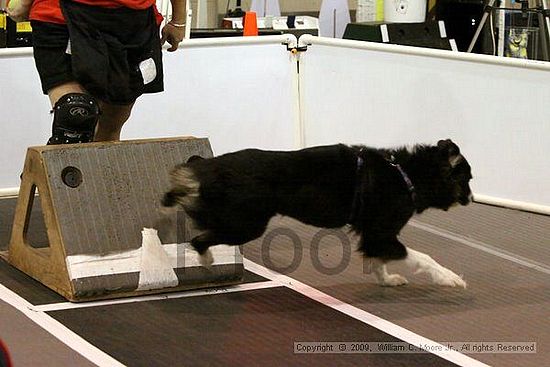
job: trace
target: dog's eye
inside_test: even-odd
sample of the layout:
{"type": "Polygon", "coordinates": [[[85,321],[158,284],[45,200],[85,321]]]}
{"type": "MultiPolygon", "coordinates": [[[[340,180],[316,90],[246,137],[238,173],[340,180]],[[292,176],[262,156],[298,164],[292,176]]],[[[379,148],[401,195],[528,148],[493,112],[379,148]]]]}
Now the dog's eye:
{"type": "Polygon", "coordinates": [[[464,181],[466,182],[473,178],[470,172],[458,172],[454,171],[451,175],[451,178],[455,181],[464,181]]]}

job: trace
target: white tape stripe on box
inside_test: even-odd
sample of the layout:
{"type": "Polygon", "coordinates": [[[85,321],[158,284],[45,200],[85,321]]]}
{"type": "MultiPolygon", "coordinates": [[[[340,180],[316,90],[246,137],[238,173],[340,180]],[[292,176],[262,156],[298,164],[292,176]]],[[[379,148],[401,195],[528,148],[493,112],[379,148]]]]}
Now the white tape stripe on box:
{"type": "MultiPolygon", "coordinates": [[[[74,255],[66,257],[67,268],[71,279],[76,279],[88,277],[141,272],[141,248],[137,249],[103,256],[93,255],[74,255]]],[[[167,255],[172,268],[188,268],[201,266],[198,253],[188,243],[182,244],[164,244],[163,248],[167,255]]],[[[217,245],[210,248],[214,261],[213,266],[231,264],[239,264],[243,262],[238,246],[217,245]]]]}

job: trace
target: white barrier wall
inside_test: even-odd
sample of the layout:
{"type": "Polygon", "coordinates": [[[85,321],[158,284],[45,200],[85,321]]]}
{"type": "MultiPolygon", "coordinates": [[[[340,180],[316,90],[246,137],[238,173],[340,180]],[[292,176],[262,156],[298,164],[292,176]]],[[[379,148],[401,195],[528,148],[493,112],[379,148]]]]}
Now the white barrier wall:
{"type": "MultiPolygon", "coordinates": [[[[296,60],[283,43],[296,42],[294,35],[253,38],[239,38],[219,40],[189,40],[175,53],[164,52],[165,92],[141,97],[137,102],[132,115],[123,131],[123,139],[194,135],[198,137],[209,137],[215,154],[251,147],[258,147],[266,149],[293,149],[299,145],[296,128],[298,120],[296,60]]],[[[0,110],[2,114],[0,140],[0,193],[16,192],[27,146],[43,145],[50,135],[52,116],[48,113],[50,108],[48,98],[41,93],[39,81],[30,49],[0,49],[0,110]]]]}
{"type": "Polygon", "coordinates": [[[297,135],[298,111],[296,60],[287,50],[283,42],[295,42],[295,38],[291,35],[255,38],[203,39],[190,40],[177,52],[164,54],[165,70],[165,93],[144,95],[136,105],[132,118],[124,130],[123,139],[186,135],[209,137],[216,155],[247,147],[256,147],[266,149],[292,149],[297,147],[300,139],[297,135]]]}
{"type": "Polygon", "coordinates": [[[0,195],[5,191],[11,192],[19,186],[19,176],[22,171],[26,150],[28,146],[45,144],[50,135],[52,118],[48,112],[51,108],[48,98],[42,94],[39,78],[35,68],[32,56],[32,49],[0,49],[0,144],[0,195]]]}
{"type": "Polygon", "coordinates": [[[303,36],[299,39],[301,44],[309,44],[307,51],[300,55],[300,92],[304,129],[303,144],[309,146],[338,142],[355,143],[384,147],[421,142],[430,143],[449,137],[457,142],[472,165],[474,178],[472,185],[477,200],[510,205],[550,213],[550,160],[550,64],[537,62],[425,49],[303,36]]]}
{"type": "MultiPolygon", "coordinates": [[[[300,71],[298,75],[296,58],[283,43],[296,41],[292,35],[253,38],[191,40],[176,53],[165,53],[166,91],[160,94],[143,96],[138,102],[123,134],[123,139],[189,135],[210,137],[215,154],[251,147],[286,150],[298,147],[342,142],[385,147],[416,143],[432,143],[448,136],[458,143],[473,166],[474,179],[472,184],[476,200],[542,212],[550,214],[550,190],[546,189],[550,176],[550,121],[550,64],[546,63],[407,47],[302,36],[299,43],[309,45],[306,51],[299,53],[300,71]]],[[[27,146],[43,144],[49,135],[51,120],[47,98],[41,94],[37,76],[29,50],[0,50],[0,108],[3,113],[0,140],[0,195],[16,191],[27,146]]]]}

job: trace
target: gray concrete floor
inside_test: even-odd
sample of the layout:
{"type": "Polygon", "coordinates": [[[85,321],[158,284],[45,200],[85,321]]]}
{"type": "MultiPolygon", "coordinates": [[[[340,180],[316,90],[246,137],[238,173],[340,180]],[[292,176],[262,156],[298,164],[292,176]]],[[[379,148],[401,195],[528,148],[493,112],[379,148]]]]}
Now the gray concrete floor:
{"type": "MultiPolygon", "coordinates": [[[[550,366],[550,286],[548,269],[550,269],[550,217],[478,204],[456,208],[448,212],[430,211],[418,217],[402,231],[401,239],[407,246],[429,254],[438,262],[463,276],[468,283],[467,290],[433,286],[425,276],[408,274],[397,266],[390,266],[391,271],[400,272],[409,279],[409,285],[393,288],[379,287],[359,253],[354,250],[355,237],[342,231],[329,232],[318,245],[317,267],[311,262],[311,243],[320,230],[286,218],[274,217],[265,236],[245,246],[245,257],[260,264],[279,270],[292,262],[294,254],[292,242],[285,235],[276,236],[266,251],[266,238],[282,228],[297,234],[303,252],[297,268],[286,274],[337,298],[435,341],[444,342],[491,342],[514,341],[537,343],[537,354],[476,354],[470,356],[492,366],[550,366]],[[339,265],[343,267],[333,275],[319,268],[332,269],[339,265]],[[349,261],[341,262],[344,254],[349,255],[349,261]],[[510,257],[520,261],[510,261],[510,257]],[[474,247],[464,244],[473,243],[474,247]]],[[[87,366],[91,364],[6,303],[0,301],[0,335],[11,349],[16,366],[87,366]]],[[[0,251],[7,246],[15,201],[3,199],[0,203],[0,251]]],[[[47,243],[45,231],[40,221],[40,208],[36,207],[33,219],[33,242],[47,243]]]]}
{"type": "MultiPolygon", "coordinates": [[[[286,228],[297,234],[303,247],[303,255],[299,267],[288,275],[339,299],[397,324],[432,340],[442,342],[468,342],[481,341],[492,342],[513,341],[536,342],[538,347],[537,354],[476,354],[470,356],[492,366],[537,366],[550,365],[550,244],[550,217],[478,204],[457,208],[446,212],[433,210],[416,217],[414,223],[427,224],[445,234],[451,234],[480,246],[486,246],[490,251],[503,253],[540,266],[542,271],[531,268],[442,236],[408,225],[401,234],[402,242],[414,249],[428,254],[444,266],[463,276],[468,284],[467,290],[433,286],[425,275],[413,275],[398,267],[389,265],[390,272],[397,272],[408,277],[409,285],[394,288],[378,287],[372,274],[368,274],[361,256],[354,250],[356,238],[348,236],[352,250],[349,263],[338,274],[326,274],[311,262],[311,242],[320,229],[307,226],[287,218],[275,218],[271,223],[271,230],[286,228]]],[[[263,238],[245,246],[245,256],[255,262],[280,269],[290,265],[293,259],[292,244],[288,238],[281,236],[269,246],[270,254],[267,258],[261,247],[267,244],[263,238]]],[[[334,236],[325,238],[318,248],[318,260],[325,268],[336,268],[341,262],[345,246],[336,238],[344,233],[337,231],[334,236]]]]}

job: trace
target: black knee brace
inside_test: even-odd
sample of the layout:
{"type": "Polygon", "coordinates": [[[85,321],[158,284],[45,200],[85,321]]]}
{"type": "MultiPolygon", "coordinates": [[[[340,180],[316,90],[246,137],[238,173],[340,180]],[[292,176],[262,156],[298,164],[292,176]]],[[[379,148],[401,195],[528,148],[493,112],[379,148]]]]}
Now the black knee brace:
{"type": "Polygon", "coordinates": [[[84,143],[93,141],[95,129],[100,113],[99,105],[93,97],[89,95],[80,93],[69,93],[61,97],[55,104],[52,110],[54,117],[52,132],[52,137],[49,139],[48,144],[61,144],[84,143]]]}

